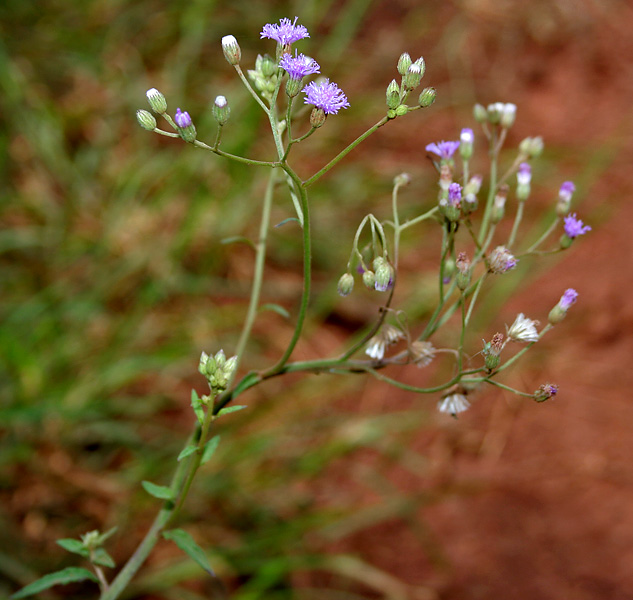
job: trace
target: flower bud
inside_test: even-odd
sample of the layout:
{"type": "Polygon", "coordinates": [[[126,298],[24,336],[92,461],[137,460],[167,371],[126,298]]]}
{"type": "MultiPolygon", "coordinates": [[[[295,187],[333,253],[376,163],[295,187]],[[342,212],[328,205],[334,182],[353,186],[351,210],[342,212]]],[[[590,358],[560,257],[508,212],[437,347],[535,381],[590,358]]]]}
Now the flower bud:
{"type": "Polygon", "coordinates": [[[304,86],[301,79],[296,79],[292,77],[289,77],[285,85],[285,90],[288,97],[292,98],[297,96],[304,86]]]}
{"type": "Polygon", "coordinates": [[[267,78],[271,77],[277,73],[278,66],[274,59],[270,55],[266,54],[264,55],[258,55],[256,62],[256,70],[263,76],[267,78]]]}
{"type": "Polygon", "coordinates": [[[475,121],[481,124],[487,121],[488,115],[486,108],[482,104],[476,103],[473,108],[473,114],[475,121]]]}
{"type": "Polygon", "coordinates": [[[236,39],[233,35],[227,35],[222,38],[222,47],[226,60],[232,65],[238,65],[241,59],[241,50],[239,45],[236,39]]]}
{"type": "Polygon", "coordinates": [[[225,364],[223,369],[224,373],[229,380],[231,378],[237,366],[237,356],[235,355],[228,359],[225,364]]]}
{"type": "Polygon", "coordinates": [[[390,288],[393,282],[393,268],[386,259],[379,257],[373,261],[373,265],[375,272],[375,282],[374,286],[377,291],[384,292],[390,288]]]}
{"type": "Polygon", "coordinates": [[[212,113],[215,119],[221,127],[228,121],[230,114],[230,108],[226,99],[224,96],[221,95],[216,97],[214,104],[212,108],[212,113]]]}
{"type": "Polygon", "coordinates": [[[532,343],[539,341],[539,335],[536,326],[539,322],[528,318],[521,312],[516,318],[512,325],[507,330],[507,334],[510,339],[516,342],[532,343]]]}
{"type": "Polygon", "coordinates": [[[502,274],[516,267],[518,260],[512,255],[508,249],[503,246],[497,246],[490,254],[488,260],[490,272],[497,274],[502,274]]]}
{"type": "Polygon", "coordinates": [[[543,140],[541,136],[531,137],[526,138],[520,142],[519,146],[519,150],[524,154],[532,158],[538,157],[542,152],[544,148],[544,144],[543,140]]]}
{"type": "Polygon", "coordinates": [[[323,110],[323,109],[315,107],[312,111],[310,117],[310,123],[311,127],[315,128],[319,128],[325,123],[327,116],[323,110]]]}
{"type": "Polygon", "coordinates": [[[423,89],[419,97],[418,103],[420,107],[425,108],[431,106],[435,101],[437,94],[436,89],[432,87],[428,87],[423,89]]]}
{"type": "Polygon", "coordinates": [[[498,124],[501,122],[501,118],[503,114],[504,106],[503,102],[497,102],[488,105],[487,110],[487,119],[489,123],[494,124],[498,124]]]}
{"type": "Polygon", "coordinates": [[[375,276],[374,272],[370,270],[365,270],[367,271],[364,271],[362,276],[363,284],[369,289],[375,289],[375,276]]]}
{"type": "Polygon", "coordinates": [[[395,115],[398,116],[403,116],[407,114],[408,110],[409,110],[407,105],[401,104],[395,110],[395,115]]]}
{"type": "Polygon", "coordinates": [[[394,78],[387,88],[386,93],[386,104],[389,109],[396,109],[400,104],[400,87],[394,78]]]}
{"type": "Polygon", "coordinates": [[[478,203],[477,194],[479,193],[483,179],[481,175],[476,175],[471,178],[463,189],[463,195],[462,210],[464,214],[468,215],[478,208],[478,203]]]}
{"type": "Polygon", "coordinates": [[[411,182],[411,177],[408,173],[404,172],[403,172],[394,177],[394,182],[393,180],[394,185],[399,187],[407,185],[411,182]]]}
{"type": "Polygon", "coordinates": [[[469,286],[471,278],[471,264],[465,252],[459,252],[456,262],[457,273],[456,278],[456,284],[459,289],[463,291],[469,286]]]}
{"type": "Polygon", "coordinates": [[[557,215],[560,217],[563,217],[568,214],[571,208],[571,202],[572,196],[575,190],[575,185],[570,181],[565,181],[560,187],[558,200],[556,208],[557,215]]]}
{"type": "Polygon", "coordinates": [[[137,120],[140,126],[145,130],[152,131],[156,128],[157,124],[155,117],[148,111],[142,109],[138,109],[136,113],[137,120]]]}
{"type": "Polygon", "coordinates": [[[412,60],[409,54],[405,52],[400,57],[397,65],[397,69],[400,75],[404,76],[407,72],[412,63],[412,60]]]}
{"type": "Polygon", "coordinates": [[[413,64],[417,65],[420,68],[422,77],[424,76],[426,68],[425,61],[423,57],[419,57],[413,64]]]}
{"type": "Polygon", "coordinates": [[[460,135],[460,142],[459,151],[462,159],[466,161],[470,159],[473,153],[474,134],[472,129],[468,128],[462,128],[460,135]]]}
{"type": "Polygon", "coordinates": [[[196,140],[196,130],[194,125],[188,112],[183,112],[178,108],[175,115],[174,120],[179,129],[179,133],[182,139],[190,143],[196,140]]]}
{"type": "Polygon", "coordinates": [[[549,323],[553,325],[560,323],[565,317],[569,308],[577,301],[578,294],[574,289],[570,288],[566,290],[556,306],[551,310],[548,316],[549,323]]]}
{"type": "Polygon", "coordinates": [[[502,110],[501,115],[500,123],[502,127],[506,128],[510,128],[514,123],[516,118],[516,105],[511,103],[505,103],[502,110]]]}
{"type": "Polygon", "coordinates": [[[519,165],[519,168],[517,174],[517,188],[516,192],[517,198],[520,202],[526,201],[529,196],[531,190],[530,186],[531,178],[531,168],[529,164],[524,162],[519,165]]]}
{"type": "Polygon", "coordinates": [[[422,68],[416,63],[412,63],[409,67],[407,71],[402,80],[404,89],[411,91],[419,86],[423,76],[422,68]]]}
{"type": "Polygon", "coordinates": [[[337,288],[338,294],[344,297],[350,295],[353,289],[354,285],[354,279],[351,273],[344,273],[340,278],[338,282],[337,288]]]}
{"type": "Polygon", "coordinates": [[[500,354],[504,346],[504,336],[500,333],[496,333],[490,342],[483,342],[483,346],[482,353],[484,357],[485,366],[488,372],[490,372],[497,368],[500,362],[500,354]]]}
{"type": "Polygon", "coordinates": [[[156,89],[152,88],[146,92],[146,96],[149,104],[153,111],[158,114],[164,114],[167,109],[167,103],[164,95],[156,89]]]}
{"type": "Polygon", "coordinates": [[[541,385],[533,394],[533,399],[537,402],[543,402],[553,397],[557,394],[558,390],[558,386],[555,384],[548,384],[550,383],[541,385]]]}
{"type": "Polygon", "coordinates": [[[495,195],[491,213],[491,223],[496,224],[502,220],[505,213],[505,205],[508,192],[509,188],[508,188],[507,184],[502,184],[499,188],[496,195],[495,195]]]}
{"type": "Polygon", "coordinates": [[[226,363],[226,357],[224,352],[221,348],[216,354],[214,358],[216,365],[218,369],[223,369],[226,363]]]}

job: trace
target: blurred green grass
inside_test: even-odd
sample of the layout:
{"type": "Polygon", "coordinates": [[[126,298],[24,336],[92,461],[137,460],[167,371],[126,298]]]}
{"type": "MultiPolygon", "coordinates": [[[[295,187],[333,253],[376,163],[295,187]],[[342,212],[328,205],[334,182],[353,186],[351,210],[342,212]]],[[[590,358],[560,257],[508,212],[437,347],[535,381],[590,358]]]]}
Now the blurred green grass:
{"type": "MultiPolygon", "coordinates": [[[[476,88],[463,64],[451,62],[450,52],[465,32],[461,15],[444,15],[440,2],[417,8],[358,0],[344,2],[192,2],[185,4],[155,1],[23,2],[6,0],[0,8],[0,160],[0,277],[2,296],[0,307],[0,414],[3,430],[0,444],[1,546],[14,552],[0,556],[0,593],[8,593],[40,574],[72,563],[52,541],[99,527],[121,526],[112,552],[121,562],[130,554],[157,506],[138,489],[141,478],[163,483],[192,421],[188,408],[189,387],[203,385],[194,368],[201,350],[231,349],[244,311],[252,256],[247,248],[220,243],[227,236],[257,234],[253,219],[263,186],[260,174],[142,131],[133,119],[136,108],[145,107],[145,91],[154,85],[166,93],[170,106],[190,110],[203,140],[215,135],[209,104],[219,92],[229,97],[233,116],[222,142],[227,151],[263,158],[271,150],[262,120],[221,55],[219,39],[230,32],[241,41],[246,65],[270,46],[258,40],[262,24],[297,14],[313,33],[308,49],[356,102],[349,114],[329,120],[322,136],[297,150],[308,173],[382,114],[384,90],[400,52],[425,53],[429,67],[426,84],[453,83],[454,97],[437,101],[440,124],[429,136],[455,130],[455,115],[467,115],[476,88]],[[393,26],[380,37],[382,18],[393,26]],[[399,22],[404,39],[393,35],[399,22]],[[440,32],[433,22],[451,25],[440,32]]],[[[347,534],[395,519],[409,519],[423,552],[441,565],[441,553],[415,515],[415,507],[438,497],[410,497],[361,467],[347,475],[339,459],[354,452],[362,466],[369,455],[405,467],[416,477],[425,476],[428,461],[407,444],[427,420],[426,410],[395,403],[393,413],[380,416],[341,409],[345,399],[359,394],[364,383],[322,377],[272,383],[245,401],[251,409],[227,420],[220,451],[189,502],[185,521],[237,598],[352,598],[394,594],[394,582],[375,574],[373,592],[359,586],[352,573],[376,568],[325,553],[347,534]],[[369,489],[378,502],[371,503],[355,488],[369,489]]],[[[419,140],[405,140],[406,126],[370,145],[371,155],[360,152],[314,188],[316,316],[308,332],[325,353],[335,347],[342,336],[341,327],[330,325],[321,339],[313,333],[322,320],[345,324],[350,315],[332,317],[336,300],[333,289],[346,260],[353,227],[368,210],[385,213],[393,175],[412,167],[418,177],[404,201],[428,203],[434,174],[422,164],[419,140]],[[343,199],[346,213],[335,211],[343,199]]],[[[165,549],[127,597],[200,598],[223,594],[165,549]]],[[[267,272],[272,276],[264,298],[293,308],[300,260],[297,230],[287,224],[274,232],[267,272]]],[[[258,323],[250,359],[256,365],[269,363],[270,341],[288,326],[272,313],[258,323]]],[[[429,261],[437,240],[410,238],[404,248],[429,261]]],[[[423,316],[433,298],[420,286],[410,289],[409,305],[423,316]]],[[[278,222],[289,216],[289,202],[281,194],[274,213],[278,222]]],[[[50,597],[83,598],[91,592],[77,586],[50,597]]],[[[413,115],[419,127],[432,117],[413,115]]]]}

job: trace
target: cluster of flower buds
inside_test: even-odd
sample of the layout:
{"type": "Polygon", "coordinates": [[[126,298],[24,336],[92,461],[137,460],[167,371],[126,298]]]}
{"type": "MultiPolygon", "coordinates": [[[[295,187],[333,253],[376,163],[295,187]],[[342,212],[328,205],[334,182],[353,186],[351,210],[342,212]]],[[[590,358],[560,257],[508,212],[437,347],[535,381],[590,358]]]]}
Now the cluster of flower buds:
{"type": "MultiPolygon", "coordinates": [[[[394,78],[387,87],[386,94],[387,116],[391,118],[405,115],[410,108],[404,103],[408,94],[419,86],[424,75],[426,67],[423,57],[419,57],[417,60],[413,61],[408,53],[403,53],[398,60],[397,69],[401,77],[400,85],[394,78]]],[[[421,92],[418,103],[422,107],[428,107],[435,101],[436,93],[435,88],[427,87],[421,92]]]]}
{"type": "Polygon", "coordinates": [[[237,355],[227,359],[223,351],[219,350],[214,356],[210,356],[202,352],[199,365],[199,371],[207,380],[211,391],[214,395],[225,390],[232,377],[237,365],[237,355]]]}
{"type": "Polygon", "coordinates": [[[256,90],[264,97],[270,100],[276,88],[278,80],[278,66],[276,61],[266,53],[265,55],[258,55],[255,62],[255,69],[246,71],[250,80],[256,90]]]}
{"type": "Polygon", "coordinates": [[[496,102],[496,103],[489,104],[487,108],[480,104],[476,104],[474,108],[473,113],[475,120],[480,123],[488,123],[492,125],[499,125],[505,129],[509,129],[514,124],[516,117],[516,112],[517,108],[515,104],[511,103],[496,102]]]}

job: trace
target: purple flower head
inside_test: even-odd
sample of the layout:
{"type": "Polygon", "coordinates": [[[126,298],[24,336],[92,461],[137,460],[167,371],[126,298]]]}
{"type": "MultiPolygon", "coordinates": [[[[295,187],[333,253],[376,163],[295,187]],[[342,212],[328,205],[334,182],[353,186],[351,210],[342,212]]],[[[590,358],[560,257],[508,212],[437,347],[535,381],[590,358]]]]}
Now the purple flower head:
{"type": "Polygon", "coordinates": [[[320,65],[313,59],[303,54],[298,54],[295,50],[295,55],[294,57],[289,54],[284,54],[280,61],[279,66],[287,72],[291,79],[300,80],[307,75],[321,72],[320,71],[320,65]]]}
{"type": "Polygon", "coordinates": [[[302,89],[306,96],[304,103],[313,105],[318,108],[322,109],[325,114],[335,114],[342,108],[348,108],[350,105],[345,94],[334,82],[330,83],[327,78],[317,82],[312,82],[302,89]]]}
{"type": "Polygon", "coordinates": [[[570,306],[576,302],[578,294],[573,288],[568,288],[564,293],[560,299],[558,305],[562,310],[567,311],[570,306]]]}
{"type": "Polygon", "coordinates": [[[310,37],[306,28],[301,25],[296,25],[298,17],[295,17],[294,23],[287,18],[280,19],[280,25],[274,24],[266,24],[260,34],[260,39],[264,38],[273,39],[283,46],[287,46],[299,40],[310,37]]]}
{"type": "Polygon", "coordinates": [[[468,144],[472,144],[474,140],[474,133],[472,129],[470,128],[463,128],[461,131],[460,135],[460,139],[461,143],[468,144]]]}
{"type": "Polygon", "coordinates": [[[519,168],[517,174],[517,181],[519,185],[529,185],[531,181],[531,167],[528,163],[524,162],[519,165],[519,168]]]}
{"type": "Polygon", "coordinates": [[[578,236],[586,233],[592,229],[589,225],[585,226],[581,220],[576,218],[576,213],[574,213],[569,215],[564,218],[564,229],[565,233],[569,238],[573,239],[578,236]]]}
{"type": "Polygon", "coordinates": [[[182,129],[189,127],[193,124],[190,116],[188,112],[182,112],[178,107],[174,118],[176,125],[182,129]]]}
{"type": "Polygon", "coordinates": [[[461,203],[462,191],[460,184],[456,183],[452,183],[449,185],[448,196],[448,203],[452,206],[459,207],[461,203]]]}
{"type": "Polygon", "coordinates": [[[572,195],[575,191],[575,186],[573,182],[569,181],[566,181],[561,184],[559,191],[559,198],[568,203],[571,199],[572,195]]]}
{"type": "Polygon", "coordinates": [[[425,149],[436,154],[443,159],[446,160],[450,159],[461,143],[458,141],[440,141],[442,142],[428,144],[425,149]]]}

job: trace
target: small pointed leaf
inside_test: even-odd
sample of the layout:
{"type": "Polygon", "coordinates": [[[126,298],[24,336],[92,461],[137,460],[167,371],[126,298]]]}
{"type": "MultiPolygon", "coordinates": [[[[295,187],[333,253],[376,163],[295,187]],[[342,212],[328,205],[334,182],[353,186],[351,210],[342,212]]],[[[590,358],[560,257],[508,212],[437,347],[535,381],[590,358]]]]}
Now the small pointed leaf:
{"type": "Polygon", "coordinates": [[[180,452],[180,453],[177,459],[179,461],[194,453],[196,451],[197,447],[194,445],[190,445],[186,447],[180,452]]]}
{"type": "Polygon", "coordinates": [[[235,243],[243,243],[249,246],[254,249],[256,249],[254,243],[249,239],[243,236],[231,236],[221,240],[220,243],[224,245],[235,243]]]}
{"type": "Polygon", "coordinates": [[[116,566],[114,561],[110,555],[102,548],[97,548],[94,552],[92,560],[92,563],[111,568],[113,568],[116,566]]]}
{"type": "Polygon", "coordinates": [[[204,551],[197,544],[189,533],[181,529],[176,529],[163,532],[163,537],[174,542],[177,546],[180,549],[190,557],[208,573],[212,576],[215,576],[210,564],[204,551]]]}
{"type": "Polygon", "coordinates": [[[157,485],[148,481],[141,481],[142,485],[146,492],[155,497],[159,499],[165,500],[169,500],[173,499],[173,492],[170,487],[157,485]]]}
{"type": "Polygon", "coordinates": [[[236,406],[232,406],[226,407],[220,410],[217,414],[218,417],[222,415],[228,414],[234,412],[247,408],[247,406],[245,405],[234,405],[236,406]]]}
{"type": "Polygon", "coordinates": [[[210,460],[218,446],[221,437],[216,435],[208,441],[205,445],[201,461],[201,464],[204,464],[210,460]]]}
{"type": "Polygon", "coordinates": [[[11,596],[11,600],[16,600],[34,595],[55,585],[63,585],[74,582],[82,581],[88,579],[97,582],[97,577],[91,572],[84,568],[72,567],[46,575],[26,586],[11,596]]]}
{"type": "Polygon", "coordinates": [[[204,419],[204,411],[202,406],[202,402],[199,397],[196,391],[192,389],[191,396],[191,405],[193,409],[197,419],[202,426],[204,419]]]}
{"type": "Polygon", "coordinates": [[[294,217],[290,217],[283,220],[273,227],[277,228],[281,227],[289,222],[297,222],[301,227],[301,222],[298,218],[294,217]]]}
{"type": "Polygon", "coordinates": [[[89,550],[85,547],[81,541],[74,539],[70,538],[66,538],[57,540],[56,543],[69,552],[77,554],[85,557],[89,556],[89,550]]]}

